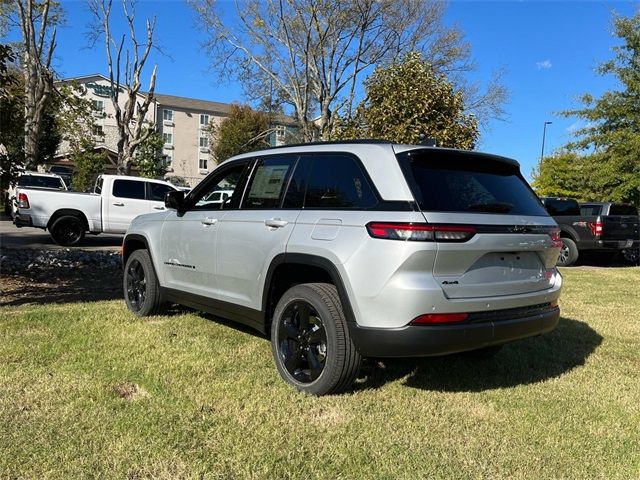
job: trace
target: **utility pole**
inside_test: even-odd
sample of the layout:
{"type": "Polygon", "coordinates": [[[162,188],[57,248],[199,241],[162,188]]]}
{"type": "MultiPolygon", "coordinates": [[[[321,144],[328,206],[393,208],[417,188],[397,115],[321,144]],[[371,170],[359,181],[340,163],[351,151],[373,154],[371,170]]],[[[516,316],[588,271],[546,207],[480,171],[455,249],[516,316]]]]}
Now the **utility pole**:
{"type": "Polygon", "coordinates": [[[547,125],[549,125],[553,123],[550,121],[545,121],[544,124],[543,131],[542,144],[542,148],[540,160],[542,162],[544,157],[545,141],[546,135],[546,131],[547,125]]]}

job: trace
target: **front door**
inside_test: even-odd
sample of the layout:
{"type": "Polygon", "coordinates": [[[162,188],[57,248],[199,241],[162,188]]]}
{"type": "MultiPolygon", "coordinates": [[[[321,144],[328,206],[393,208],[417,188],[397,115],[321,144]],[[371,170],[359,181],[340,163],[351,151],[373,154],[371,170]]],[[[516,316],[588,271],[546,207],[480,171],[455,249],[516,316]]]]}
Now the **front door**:
{"type": "Polygon", "coordinates": [[[161,236],[161,261],[163,272],[164,286],[175,289],[213,298],[217,298],[218,288],[215,275],[215,264],[220,223],[228,208],[237,208],[242,190],[243,176],[249,162],[235,162],[217,169],[185,198],[184,212],[171,212],[164,221],[161,236]],[[216,197],[215,193],[220,190],[231,191],[232,195],[224,203],[210,200],[216,197]]]}

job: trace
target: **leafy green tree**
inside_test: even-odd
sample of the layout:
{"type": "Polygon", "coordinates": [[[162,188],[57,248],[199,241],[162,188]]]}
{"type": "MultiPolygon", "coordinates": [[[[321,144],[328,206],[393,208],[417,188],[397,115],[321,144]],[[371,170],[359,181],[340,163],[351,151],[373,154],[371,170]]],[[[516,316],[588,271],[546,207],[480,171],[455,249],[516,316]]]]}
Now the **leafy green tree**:
{"type": "Polygon", "coordinates": [[[166,164],[163,155],[162,150],[164,143],[162,135],[154,129],[151,133],[143,132],[141,137],[145,138],[136,151],[134,163],[138,166],[141,176],[149,178],[162,178],[165,174],[167,170],[166,164]]]}
{"type": "MultiPolygon", "coordinates": [[[[24,81],[23,76],[15,64],[11,63],[16,58],[11,56],[11,60],[7,63],[0,79],[0,140],[0,144],[4,145],[7,154],[0,157],[0,184],[4,190],[25,167],[26,160],[24,146],[25,110],[24,81]]],[[[37,152],[36,165],[49,162],[53,158],[62,138],[61,128],[66,124],[59,120],[60,109],[64,103],[59,95],[53,95],[47,98],[40,120],[41,132],[37,141],[37,152]]]]}
{"type": "Polygon", "coordinates": [[[557,151],[552,155],[544,158],[534,173],[532,186],[540,196],[568,197],[581,201],[596,201],[607,197],[607,191],[611,189],[607,179],[600,174],[600,161],[597,154],[583,155],[566,149],[557,151]]]}
{"type": "MultiPolygon", "coordinates": [[[[621,89],[607,91],[599,99],[587,93],[581,96],[582,108],[563,112],[564,116],[577,116],[585,121],[585,126],[576,132],[576,139],[567,145],[566,149],[579,155],[573,163],[580,166],[582,178],[589,191],[587,196],[602,200],[631,202],[640,205],[640,12],[634,16],[614,18],[615,35],[623,41],[621,45],[614,47],[614,58],[600,65],[598,72],[602,75],[613,75],[619,82],[621,89]]],[[[559,170],[556,175],[544,175],[545,171],[554,160],[548,164],[546,158],[539,167],[540,177],[536,179],[538,188],[542,191],[558,189],[562,190],[562,186],[571,182],[570,176],[574,174],[572,170],[559,170]]]]}
{"type": "Polygon", "coordinates": [[[93,186],[98,175],[104,172],[105,162],[107,161],[106,152],[99,152],[95,151],[93,142],[87,139],[83,139],[78,143],[73,145],[71,150],[70,159],[75,164],[75,169],[73,177],[73,188],[77,191],[88,191],[93,186]]]}
{"type": "Polygon", "coordinates": [[[462,92],[456,90],[443,74],[438,74],[419,52],[410,52],[398,61],[386,67],[378,67],[371,76],[365,81],[366,97],[360,105],[353,121],[344,123],[338,127],[335,136],[339,138],[379,138],[401,143],[415,144],[425,137],[436,139],[439,146],[469,149],[473,148],[479,135],[478,122],[472,114],[466,113],[462,92]]]}
{"type": "Polygon", "coordinates": [[[213,150],[213,155],[217,161],[223,161],[232,156],[268,147],[269,144],[267,140],[269,132],[268,115],[263,112],[256,111],[247,105],[233,104],[231,108],[230,116],[226,118],[218,125],[210,124],[210,137],[215,146],[213,150]]]}

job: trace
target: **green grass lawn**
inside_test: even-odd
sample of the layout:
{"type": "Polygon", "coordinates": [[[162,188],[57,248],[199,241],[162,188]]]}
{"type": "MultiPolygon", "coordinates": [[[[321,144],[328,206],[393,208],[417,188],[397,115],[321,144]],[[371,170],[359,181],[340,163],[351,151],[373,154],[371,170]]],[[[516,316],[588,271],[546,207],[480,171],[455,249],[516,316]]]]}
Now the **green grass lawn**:
{"type": "Polygon", "coordinates": [[[268,340],[191,312],[140,320],[127,312],[122,301],[0,308],[0,478],[69,478],[76,477],[129,478],[427,478],[431,477],[640,478],[640,268],[565,269],[565,287],[561,303],[563,318],[557,330],[545,336],[508,345],[491,361],[455,357],[371,363],[353,393],[319,399],[298,393],[281,381],[273,364],[268,340]]]}

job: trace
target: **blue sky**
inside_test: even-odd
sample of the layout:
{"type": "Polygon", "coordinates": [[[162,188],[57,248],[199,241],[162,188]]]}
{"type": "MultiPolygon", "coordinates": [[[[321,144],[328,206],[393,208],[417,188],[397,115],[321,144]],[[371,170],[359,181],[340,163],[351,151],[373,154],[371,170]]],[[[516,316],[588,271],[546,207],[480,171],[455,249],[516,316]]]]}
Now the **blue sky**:
{"type": "MultiPolygon", "coordinates": [[[[492,121],[487,131],[483,131],[479,149],[519,159],[523,173],[529,178],[540,157],[543,122],[552,121],[547,130],[546,152],[550,152],[568,141],[577,119],[559,117],[556,113],[577,106],[576,97],[585,91],[597,95],[617,85],[613,79],[597,76],[594,70],[599,62],[611,57],[616,40],[611,36],[613,11],[626,16],[633,14],[640,6],[639,2],[583,1],[579,2],[541,1],[452,1],[447,10],[446,23],[459,25],[472,47],[473,57],[478,68],[473,77],[485,81],[495,69],[505,69],[504,82],[512,95],[505,108],[508,118],[504,121],[492,121]]],[[[242,89],[231,81],[221,81],[209,68],[208,58],[201,45],[205,35],[197,28],[193,12],[183,1],[146,1],[138,4],[138,18],[157,15],[157,39],[168,56],[155,55],[151,60],[158,63],[157,92],[226,102],[242,101],[242,89]]],[[[56,68],[61,76],[69,77],[98,72],[107,73],[102,43],[90,49],[86,36],[90,18],[83,1],[62,1],[67,13],[66,26],[59,31],[56,68]]]]}

